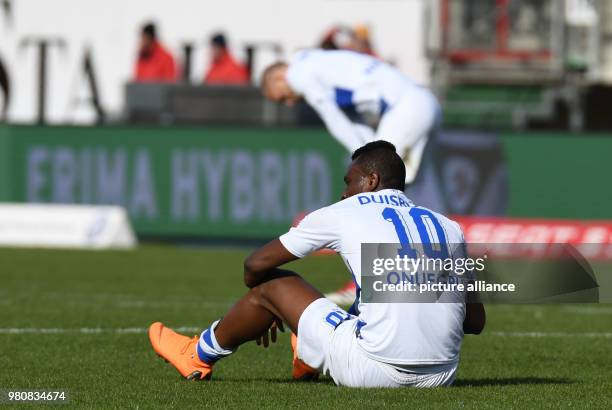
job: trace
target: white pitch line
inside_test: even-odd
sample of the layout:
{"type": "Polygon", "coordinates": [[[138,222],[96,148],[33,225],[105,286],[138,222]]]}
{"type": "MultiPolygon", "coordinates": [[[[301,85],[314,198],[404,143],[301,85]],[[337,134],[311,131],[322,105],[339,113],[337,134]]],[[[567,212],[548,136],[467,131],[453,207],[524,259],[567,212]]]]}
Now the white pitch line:
{"type": "Polygon", "coordinates": [[[174,307],[178,306],[185,307],[208,308],[230,308],[236,301],[220,301],[216,302],[196,301],[187,302],[183,301],[174,301],[176,302],[168,301],[156,302],[132,300],[118,302],[115,306],[122,308],[128,308],[132,309],[137,308],[144,308],[148,309],[152,308],[169,307],[174,307]]]}
{"type": "Polygon", "coordinates": [[[541,338],[548,338],[546,337],[559,338],[573,337],[580,338],[612,338],[612,332],[583,332],[579,333],[563,332],[513,332],[495,331],[487,333],[485,329],[483,335],[488,334],[495,336],[506,337],[518,337],[541,338]]]}
{"type": "MultiPolygon", "coordinates": [[[[148,329],[141,327],[129,327],[127,328],[0,328],[0,334],[143,334],[147,333],[148,329]]],[[[612,332],[578,332],[574,333],[568,332],[522,332],[516,331],[512,332],[500,331],[485,332],[482,335],[489,335],[499,337],[516,337],[539,338],[612,338],[612,332]]],[[[184,326],[173,329],[179,332],[200,332],[204,327],[190,327],[184,326]]]]}
{"type": "Polygon", "coordinates": [[[577,314],[596,315],[612,315],[612,308],[608,307],[599,307],[577,306],[568,306],[563,308],[563,311],[577,314]]]}

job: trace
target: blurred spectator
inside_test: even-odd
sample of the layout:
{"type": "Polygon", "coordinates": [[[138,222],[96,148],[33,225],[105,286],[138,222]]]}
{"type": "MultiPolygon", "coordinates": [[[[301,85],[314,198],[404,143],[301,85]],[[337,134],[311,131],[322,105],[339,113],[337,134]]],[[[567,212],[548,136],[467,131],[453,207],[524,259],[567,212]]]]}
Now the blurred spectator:
{"type": "Polygon", "coordinates": [[[368,27],[364,24],[359,24],[354,27],[354,34],[356,47],[357,51],[376,57],[378,57],[374,51],[371,43],[370,36],[370,31],[368,27]]]}
{"type": "Polygon", "coordinates": [[[319,47],[325,50],[338,50],[340,49],[353,50],[357,51],[358,46],[355,34],[351,28],[343,25],[338,25],[329,30],[324,36],[320,43],[319,47]]]}
{"type": "Polygon", "coordinates": [[[161,44],[158,39],[156,26],[152,23],[145,24],[141,31],[140,43],[137,62],[135,69],[135,81],[140,82],[172,82],[176,81],[177,74],[176,65],[173,57],[161,44]]]}
{"type": "Polygon", "coordinates": [[[211,54],[211,63],[203,81],[207,84],[222,84],[245,85],[249,83],[249,74],[247,68],[243,65],[235,60],[229,51],[225,35],[221,33],[217,33],[212,36],[210,40],[211,54]]]}

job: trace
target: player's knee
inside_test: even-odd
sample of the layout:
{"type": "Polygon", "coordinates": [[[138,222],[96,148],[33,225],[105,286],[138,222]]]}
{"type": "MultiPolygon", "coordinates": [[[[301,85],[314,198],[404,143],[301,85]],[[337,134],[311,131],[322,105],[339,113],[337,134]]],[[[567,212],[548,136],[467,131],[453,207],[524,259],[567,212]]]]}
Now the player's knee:
{"type": "Polygon", "coordinates": [[[262,285],[258,285],[250,289],[246,296],[247,301],[252,305],[259,307],[267,305],[266,304],[265,299],[262,290],[262,285]]]}
{"type": "Polygon", "coordinates": [[[269,296],[274,292],[275,287],[274,280],[272,280],[260,284],[254,288],[252,289],[255,290],[260,302],[263,304],[269,300],[269,296]]]}
{"type": "Polygon", "coordinates": [[[275,277],[260,284],[253,288],[258,298],[269,301],[271,297],[287,291],[288,282],[289,282],[301,279],[298,274],[291,271],[278,269],[275,277]]]}

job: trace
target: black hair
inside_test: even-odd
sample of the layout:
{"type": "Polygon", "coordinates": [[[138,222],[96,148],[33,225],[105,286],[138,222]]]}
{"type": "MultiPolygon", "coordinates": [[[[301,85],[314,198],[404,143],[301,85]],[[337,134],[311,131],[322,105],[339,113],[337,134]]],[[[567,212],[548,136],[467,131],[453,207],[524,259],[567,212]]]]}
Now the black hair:
{"type": "Polygon", "coordinates": [[[153,40],[157,39],[157,31],[155,23],[149,22],[142,27],[142,34],[144,34],[148,36],[153,40]]]}
{"type": "Polygon", "coordinates": [[[374,173],[378,174],[382,188],[386,188],[404,190],[406,171],[404,163],[401,157],[397,154],[395,146],[391,143],[383,140],[379,140],[368,143],[356,150],[352,155],[351,159],[365,172],[369,174],[374,173]]]}
{"type": "Polygon", "coordinates": [[[225,49],[227,46],[227,42],[226,37],[223,33],[219,32],[212,35],[210,39],[211,43],[212,44],[225,49]]]}

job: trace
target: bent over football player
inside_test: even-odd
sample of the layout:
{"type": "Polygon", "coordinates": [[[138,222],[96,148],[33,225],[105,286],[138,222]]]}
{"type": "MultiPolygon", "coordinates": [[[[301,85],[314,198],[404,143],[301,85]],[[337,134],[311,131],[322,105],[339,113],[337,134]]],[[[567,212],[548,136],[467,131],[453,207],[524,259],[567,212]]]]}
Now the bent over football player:
{"type": "Polygon", "coordinates": [[[280,268],[283,264],[303,257],[316,250],[327,247],[333,249],[341,256],[359,288],[361,284],[361,243],[398,243],[399,229],[405,238],[418,238],[429,233],[416,218],[426,218],[437,227],[435,237],[426,240],[437,246],[463,243],[463,235],[457,223],[437,213],[413,204],[404,194],[405,170],[404,163],[392,144],[384,141],[374,141],[356,150],[344,179],[346,186],[341,201],[313,212],[306,216],[298,226],[252,253],[244,262],[244,281],[249,290],[229,311],[223,318],[212,323],[198,336],[191,338],[178,334],[158,321],[149,327],[149,338],[156,353],[168,361],[187,379],[209,379],[220,360],[234,353],[241,344],[275,335],[276,327],[283,323],[298,337],[291,338],[294,350],[293,377],[297,379],[313,378],[319,373],[327,374],[339,385],[355,387],[425,387],[448,386],[454,381],[459,361],[460,348],[465,333],[480,334],[485,324],[484,307],[479,303],[358,303],[358,315],[351,315],[327,299],[297,273],[280,268]]]}

